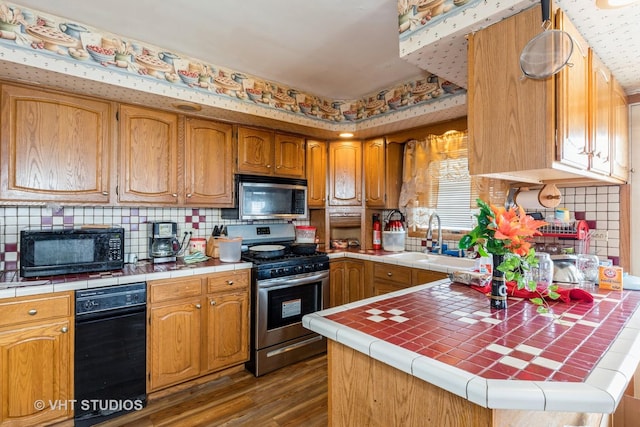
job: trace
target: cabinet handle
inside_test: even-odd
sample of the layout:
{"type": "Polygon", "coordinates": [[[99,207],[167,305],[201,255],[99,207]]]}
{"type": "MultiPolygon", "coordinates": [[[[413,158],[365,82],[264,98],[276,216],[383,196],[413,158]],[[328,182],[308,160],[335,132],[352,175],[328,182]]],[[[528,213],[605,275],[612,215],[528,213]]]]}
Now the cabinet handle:
{"type": "Polygon", "coordinates": [[[231,280],[227,280],[227,284],[230,286],[234,284],[235,283],[231,280]]]}
{"type": "Polygon", "coordinates": [[[201,309],[201,304],[196,304],[195,307],[197,309],[201,309]]]}
{"type": "Polygon", "coordinates": [[[36,315],[37,314],[37,310],[36,309],[32,309],[28,311],[28,314],[32,316],[36,315]]]}
{"type": "Polygon", "coordinates": [[[102,191],[102,195],[107,196],[109,195],[108,191],[102,191]]]}
{"type": "Polygon", "coordinates": [[[390,277],[392,276],[392,272],[387,272],[387,276],[390,277]]]}
{"type": "Polygon", "coordinates": [[[215,300],[211,300],[210,303],[211,306],[216,305],[216,301],[215,300]]]}
{"type": "Polygon", "coordinates": [[[172,193],[172,197],[177,198],[178,197],[177,193],[172,193]]]}
{"type": "Polygon", "coordinates": [[[187,195],[186,193],[186,198],[191,198],[192,196],[191,192],[190,194],[189,192],[187,195]]]}
{"type": "Polygon", "coordinates": [[[279,165],[275,167],[277,168],[275,169],[278,169],[283,168],[281,167],[283,166],[279,165]]]}
{"type": "Polygon", "coordinates": [[[271,168],[271,165],[269,164],[265,166],[268,168],[271,168]]]}
{"type": "Polygon", "coordinates": [[[65,326],[66,327],[62,327],[61,330],[62,333],[66,333],[68,332],[68,328],[65,326]]]}

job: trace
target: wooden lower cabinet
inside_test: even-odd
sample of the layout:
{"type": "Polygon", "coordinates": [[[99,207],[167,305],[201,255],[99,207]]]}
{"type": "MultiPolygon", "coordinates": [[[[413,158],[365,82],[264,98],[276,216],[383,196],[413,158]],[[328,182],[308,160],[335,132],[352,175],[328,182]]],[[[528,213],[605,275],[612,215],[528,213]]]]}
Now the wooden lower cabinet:
{"type": "Polygon", "coordinates": [[[0,426],[22,426],[45,425],[71,418],[73,414],[71,401],[73,397],[73,345],[74,339],[73,326],[72,291],[54,294],[45,294],[34,297],[23,297],[0,300],[0,397],[0,426]]]}
{"type": "Polygon", "coordinates": [[[413,286],[412,277],[412,269],[408,267],[382,263],[372,263],[372,269],[373,295],[379,295],[391,292],[413,286]]]}
{"type": "Polygon", "coordinates": [[[149,282],[148,303],[148,379],[147,391],[151,393],[167,387],[188,381],[230,366],[238,365],[248,360],[249,352],[248,344],[249,336],[249,270],[236,271],[192,276],[185,278],[155,280],[149,282]]]}
{"type": "Polygon", "coordinates": [[[245,272],[240,274],[232,273],[221,274],[207,278],[207,333],[206,356],[202,359],[206,365],[206,371],[210,372],[227,367],[243,363],[249,359],[249,274],[245,272]]]}
{"type": "Polygon", "coordinates": [[[363,299],[370,296],[365,287],[364,261],[348,259],[349,260],[338,260],[330,262],[330,306],[332,307],[363,299]]]}
{"type": "Polygon", "coordinates": [[[148,358],[149,380],[149,391],[158,389],[194,378],[200,374],[201,320],[201,298],[182,300],[159,307],[154,307],[149,310],[149,337],[150,345],[148,358]]]}

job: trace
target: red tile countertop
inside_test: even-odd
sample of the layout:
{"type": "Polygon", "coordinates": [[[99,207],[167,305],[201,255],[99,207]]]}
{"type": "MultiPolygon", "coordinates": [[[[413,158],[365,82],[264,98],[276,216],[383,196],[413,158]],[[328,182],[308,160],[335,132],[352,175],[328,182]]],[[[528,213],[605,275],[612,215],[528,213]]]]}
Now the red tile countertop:
{"type": "MultiPolygon", "coordinates": [[[[444,388],[473,400],[472,383],[479,381],[487,385],[529,387],[535,383],[537,391],[549,394],[565,389],[566,395],[554,402],[565,400],[569,403],[561,408],[551,409],[543,394],[540,410],[560,410],[594,412],[613,412],[640,359],[640,309],[640,292],[593,290],[594,302],[551,302],[551,314],[538,314],[536,306],[527,300],[508,298],[508,310],[491,310],[487,296],[467,286],[443,280],[434,283],[319,312],[303,320],[306,327],[361,351],[372,352],[375,346],[384,343],[386,352],[398,352],[387,356],[383,351],[377,358],[412,373],[416,361],[429,360],[431,370],[436,367],[463,377],[464,383],[454,384],[456,379],[444,380],[444,388]],[[604,392],[586,405],[571,405],[572,393],[586,391],[597,394],[598,390],[604,392]]],[[[488,394],[475,398],[482,406],[510,409],[530,409],[530,403],[519,402],[516,391],[503,403],[492,406],[489,389],[488,394]]],[[[529,390],[521,399],[532,399],[529,390]]]]}

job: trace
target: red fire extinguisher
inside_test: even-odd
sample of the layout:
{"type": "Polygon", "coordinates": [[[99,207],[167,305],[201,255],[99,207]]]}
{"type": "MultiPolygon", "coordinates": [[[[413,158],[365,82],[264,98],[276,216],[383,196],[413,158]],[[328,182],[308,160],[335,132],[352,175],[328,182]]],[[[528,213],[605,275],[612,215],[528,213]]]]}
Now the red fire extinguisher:
{"type": "Polygon", "coordinates": [[[381,249],[382,237],[381,233],[382,229],[381,224],[379,217],[379,214],[373,214],[373,242],[372,247],[375,251],[381,249]]]}

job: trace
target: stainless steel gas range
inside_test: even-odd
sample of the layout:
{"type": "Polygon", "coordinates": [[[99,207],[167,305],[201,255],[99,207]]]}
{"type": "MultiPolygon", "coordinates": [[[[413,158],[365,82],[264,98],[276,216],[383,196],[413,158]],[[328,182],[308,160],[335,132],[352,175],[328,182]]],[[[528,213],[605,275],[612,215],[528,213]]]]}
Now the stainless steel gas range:
{"type": "Polygon", "coordinates": [[[251,347],[250,360],[246,367],[257,376],[262,375],[280,368],[326,351],[326,339],[302,326],[301,320],[304,315],[329,307],[329,259],[326,253],[319,252],[303,255],[292,253],[291,245],[295,240],[295,227],[291,224],[253,224],[249,225],[231,225],[227,227],[228,236],[240,236],[244,239],[242,260],[252,262],[251,347]]]}

